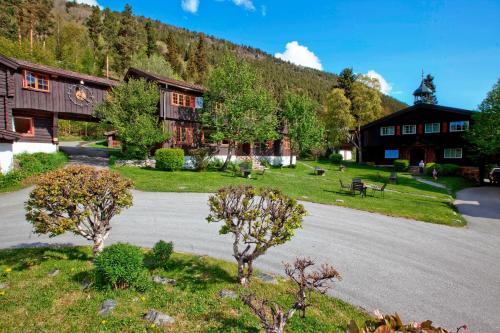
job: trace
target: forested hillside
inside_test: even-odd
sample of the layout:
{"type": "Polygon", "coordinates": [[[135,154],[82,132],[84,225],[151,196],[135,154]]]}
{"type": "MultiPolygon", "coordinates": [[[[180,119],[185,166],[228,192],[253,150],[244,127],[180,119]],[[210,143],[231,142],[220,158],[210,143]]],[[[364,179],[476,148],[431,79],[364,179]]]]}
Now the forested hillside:
{"type": "MultiPolygon", "coordinates": [[[[204,83],[210,70],[219,63],[222,54],[226,48],[248,61],[261,72],[267,86],[280,101],[285,90],[306,91],[313,98],[323,103],[326,95],[336,84],[336,75],[287,63],[252,47],[237,45],[213,36],[191,31],[146,18],[133,15],[132,8],[126,6],[122,12],[114,12],[107,9],[102,10],[61,0],[0,0],[0,53],[6,55],[95,75],[121,79],[126,69],[132,66],[193,82],[204,83]]],[[[385,113],[396,111],[407,105],[391,97],[382,95],[382,102],[385,113]]]]}

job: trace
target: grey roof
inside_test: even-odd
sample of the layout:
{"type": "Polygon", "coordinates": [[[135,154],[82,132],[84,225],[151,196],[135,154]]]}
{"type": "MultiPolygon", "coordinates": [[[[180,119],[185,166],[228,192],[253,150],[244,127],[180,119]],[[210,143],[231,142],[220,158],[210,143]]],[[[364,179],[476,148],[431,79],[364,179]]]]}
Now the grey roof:
{"type": "Polygon", "coordinates": [[[420,86],[414,91],[413,95],[424,95],[431,94],[433,93],[431,89],[426,85],[425,86],[424,80],[422,80],[420,86]]]}
{"type": "Polygon", "coordinates": [[[137,76],[161,83],[179,88],[184,89],[196,91],[200,93],[204,93],[205,89],[203,86],[174,79],[163,76],[142,70],[135,68],[130,68],[125,76],[125,78],[132,76],[137,76]]]}

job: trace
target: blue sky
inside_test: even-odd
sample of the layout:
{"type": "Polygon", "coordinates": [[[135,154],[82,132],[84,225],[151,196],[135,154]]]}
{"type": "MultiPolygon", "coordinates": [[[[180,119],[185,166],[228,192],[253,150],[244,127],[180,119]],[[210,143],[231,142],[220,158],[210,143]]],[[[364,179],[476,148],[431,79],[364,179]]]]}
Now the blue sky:
{"type": "MultiPolygon", "coordinates": [[[[407,103],[412,103],[412,93],[419,83],[422,70],[435,76],[439,104],[450,106],[475,109],[500,76],[500,1],[464,1],[460,0],[442,1],[407,0],[395,1],[356,1],[252,0],[98,0],[99,5],[121,11],[125,3],[131,4],[135,13],[171,24],[223,38],[239,44],[249,45],[298,63],[337,73],[346,67],[353,67],[354,72],[381,76],[385,92],[407,103]]],[[[83,2],[95,2],[96,0],[77,0],[83,2]]]]}

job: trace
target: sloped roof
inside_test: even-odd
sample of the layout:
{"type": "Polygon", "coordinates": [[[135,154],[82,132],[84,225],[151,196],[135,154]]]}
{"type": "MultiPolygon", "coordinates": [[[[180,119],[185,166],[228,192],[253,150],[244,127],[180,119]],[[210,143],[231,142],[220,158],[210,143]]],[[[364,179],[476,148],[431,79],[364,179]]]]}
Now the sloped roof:
{"type": "Polygon", "coordinates": [[[422,80],[420,86],[414,91],[413,95],[431,94],[433,93],[431,89],[425,84],[424,80],[422,80]]]}
{"type": "Polygon", "coordinates": [[[18,68],[22,68],[36,71],[48,74],[65,77],[92,83],[111,87],[119,84],[119,82],[114,80],[98,77],[76,72],[45,65],[33,63],[28,61],[13,58],[9,58],[0,54],[0,63],[1,63],[10,68],[17,70],[18,68]]]}
{"type": "Polygon", "coordinates": [[[361,127],[361,129],[365,129],[379,124],[385,121],[402,115],[411,112],[416,112],[422,109],[428,109],[433,110],[439,112],[447,112],[466,115],[473,115],[474,111],[463,109],[444,106],[432,104],[422,103],[420,104],[416,104],[383,117],[376,120],[361,127]]]}
{"type": "Polygon", "coordinates": [[[19,139],[20,138],[20,134],[15,132],[3,129],[0,129],[0,139],[2,139],[10,141],[15,141],[19,139]]]}
{"type": "Polygon", "coordinates": [[[170,78],[142,70],[135,68],[130,68],[125,76],[125,78],[132,76],[137,76],[145,78],[156,82],[183,89],[192,90],[200,93],[204,93],[205,89],[203,86],[183,81],[170,78]]]}

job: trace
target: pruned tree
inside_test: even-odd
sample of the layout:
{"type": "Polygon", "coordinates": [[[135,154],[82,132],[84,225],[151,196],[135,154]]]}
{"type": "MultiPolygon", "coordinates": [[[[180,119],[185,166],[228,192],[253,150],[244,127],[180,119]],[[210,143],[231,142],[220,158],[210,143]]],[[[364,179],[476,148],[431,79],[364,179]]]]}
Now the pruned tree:
{"type": "Polygon", "coordinates": [[[315,291],[324,294],[332,287],[332,283],[336,279],[340,281],[341,277],[338,271],[332,266],[328,264],[322,264],[318,270],[307,272],[309,268],[313,266],[314,262],[310,259],[306,258],[296,258],[293,264],[285,263],[285,274],[298,286],[294,296],[296,301],[294,305],[294,309],[301,311],[301,316],[305,318],[306,308],[312,305],[307,301],[308,295],[311,291],[315,291]]]}
{"type": "Polygon", "coordinates": [[[336,148],[348,142],[351,128],[354,126],[354,120],[350,112],[351,104],[350,100],[345,95],[343,90],[339,88],[334,88],[327,96],[322,115],[322,119],[325,125],[328,144],[331,148],[336,148]]]}
{"type": "Polygon", "coordinates": [[[116,172],[84,166],[69,166],[69,167],[48,173],[41,177],[36,186],[30,194],[26,206],[26,220],[33,224],[35,232],[39,234],[48,234],[51,238],[69,231],[81,236],[93,242],[93,249],[94,255],[102,251],[104,244],[111,230],[110,220],[125,208],[132,206],[131,181],[124,179],[116,172]]]}
{"type": "Polygon", "coordinates": [[[281,191],[274,189],[257,189],[251,186],[230,186],[219,189],[217,193],[209,197],[210,214],[207,218],[207,222],[224,222],[219,231],[220,234],[233,233],[233,255],[237,262],[239,283],[244,284],[248,283],[253,273],[253,263],[255,259],[264,254],[270,248],[285,243],[291,239],[296,229],[301,227],[303,218],[307,213],[304,207],[295,200],[285,195],[281,191]]]}
{"type": "Polygon", "coordinates": [[[284,310],[276,303],[265,300],[260,300],[256,298],[255,294],[250,294],[246,295],[241,295],[241,301],[248,306],[259,319],[266,333],[283,333],[287,322],[294,314],[297,308],[293,307],[287,310],[284,310]]]}

